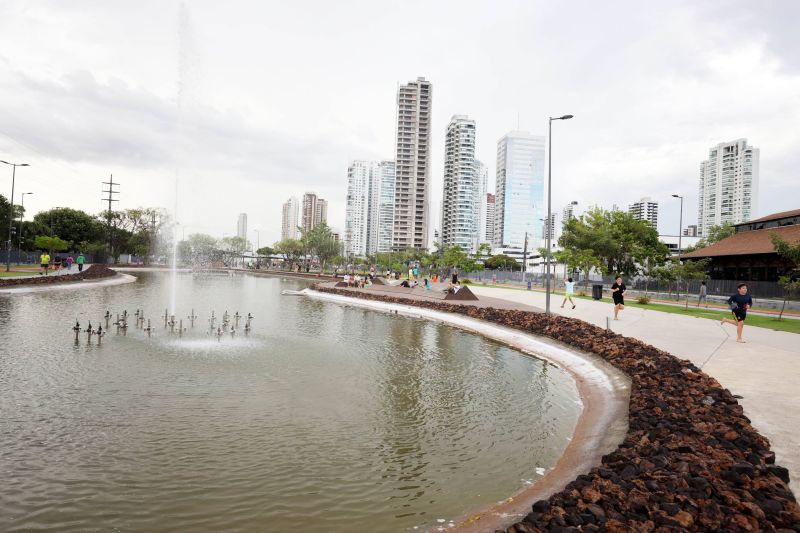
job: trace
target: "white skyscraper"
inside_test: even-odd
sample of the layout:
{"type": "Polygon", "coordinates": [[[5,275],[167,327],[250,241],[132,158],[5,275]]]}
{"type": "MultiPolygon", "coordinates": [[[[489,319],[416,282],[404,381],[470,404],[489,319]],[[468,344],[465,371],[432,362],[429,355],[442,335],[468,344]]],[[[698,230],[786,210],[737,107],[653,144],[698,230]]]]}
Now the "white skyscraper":
{"type": "Polygon", "coordinates": [[[575,210],[578,202],[573,201],[566,205],[562,210],[562,221],[561,219],[562,229],[571,219],[575,218],[575,210]]]}
{"type": "Polygon", "coordinates": [[[484,242],[493,243],[495,231],[494,232],[495,218],[495,195],[490,193],[485,194],[486,214],[486,225],[484,237],[484,242]]]}
{"type": "MultiPolygon", "coordinates": [[[[393,162],[367,161],[354,161],[348,169],[348,182],[344,239],[345,253],[349,255],[363,256],[377,252],[381,229],[380,221],[381,209],[381,188],[384,181],[393,178],[393,162]]],[[[393,187],[391,187],[392,203],[394,198],[393,187]]],[[[385,240],[386,227],[383,227],[385,240]]],[[[384,215],[387,208],[384,204],[384,215]]]]}
{"type": "Polygon", "coordinates": [[[541,218],[543,218],[544,188],[545,137],[533,135],[522,131],[512,131],[498,141],[497,158],[494,240],[494,248],[509,247],[523,249],[526,231],[528,235],[529,250],[543,246],[541,218]]]}
{"type": "Polygon", "coordinates": [[[486,237],[487,221],[487,203],[486,199],[488,183],[488,169],[481,161],[475,160],[476,173],[478,188],[475,202],[477,211],[475,217],[478,222],[477,227],[477,231],[475,237],[475,248],[482,243],[486,242],[491,243],[492,239],[486,237]]]}
{"type": "Polygon", "coordinates": [[[247,239],[247,213],[240,213],[238,217],[237,226],[237,237],[247,239]]]}
{"type": "Polygon", "coordinates": [[[698,224],[698,235],[705,237],[710,227],[728,222],[735,224],[753,219],[757,216],[757,208],[760,150],[747,144],[747,139],[738,139],[734,141],[719,144],[709,150],[709,158],[700,165],[698,224]]]}
{"type": "Polygon", "coordinates": [[[475,151],[475,122],[464,115],[454,115],[447,127],[445,143],[443,204],[442,209],[442,244],[446,246],[458,245],[465,251],[472,251],[476,248],[479,228],[480,204],[478,176],[474,155],[475,151]]]}
{"type": "Polygon", "coordinates": [[[281,239],[298,239],[299,214],[300,204],[298,198],[294,197],[290,197],[283,205],[282,212],[282,224],[281,239]]]}
{"type": "Polygon", "coordinates": [[[432,84],[423,77],[399,87],[397,98],[397,113],[395,167],[396,178],[392,244],[392,249],[400,252],[409,248],[425,249],[428,243],[429,227],[429,190],[430,142],[432,95],[432,84]]]}
{"type": "Polygon", "coordinates": [[[395,197],[395,161],[384,161],[380,163],[380,188],[378,206],[377,251],[382,253],[392,251],[392,239],[395,197]]]}
{"type": "Polygon", "coordinates": [[[657,229],[658,225],[658,202],[652,201],[651,197],[644,197],[637,202],[635,202],[629,206],[628,212],[633,215],[635,219],[648,221],[652,227],[657,229]]]}

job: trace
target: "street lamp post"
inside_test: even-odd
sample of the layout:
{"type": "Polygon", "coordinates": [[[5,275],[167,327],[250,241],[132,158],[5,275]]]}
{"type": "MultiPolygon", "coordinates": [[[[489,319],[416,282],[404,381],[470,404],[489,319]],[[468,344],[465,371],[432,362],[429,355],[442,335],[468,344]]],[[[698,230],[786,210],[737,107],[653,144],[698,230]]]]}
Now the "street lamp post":
{"type": "MultiPolygon", "coordinates": [[[[24,192],[21,196],[21,205],[23,213],[21,213],[18,237],[18,253],[21,253],[21,241],[23,228],[24,208],[24,195],[33,195],[33,192],[24,192]]],[[[18,259],[19,261],[19,256],[18,259]]]]}
{"type": "MultiPolygon", "coordinates": [[[[552,122],[555,120],[567,120],[573,118],[573,115],[564,115],[560,117],[549,117],[548,146],[548,190],[546,228],[549,224],[551,219],[552,204],[551,206],[552,196],[552,183],[551,179],[552,171],[552,122]]],[[[551,246],[551,238],[552,230],[548,230],[546,237],[546,245],[547,249],[546,254],[546,313],[550,315],[550,268],[551,246]]]]}
{"type": "Polygon", "coordinates": [[[679,226],[678,239],[679,237],[678,248],[678,261],[681,262],[682,250],[682,217],[683,197],[674,193],[671,197],[680,198],[680,207],[679,226]]]}
{"type": "Polygon", "coordinates": [[[21,164],[11,163],[0,159],[2,163],[13,166],[12,175],[12,188],[10,201],[9,222],[9,228],[7,246],[7,255],[6,272],[10,272],[12,237],[14,198],[15,176],[15,171],[17,166],[23,167],[24,166],[30,166],[26,163],[21,164]]]}

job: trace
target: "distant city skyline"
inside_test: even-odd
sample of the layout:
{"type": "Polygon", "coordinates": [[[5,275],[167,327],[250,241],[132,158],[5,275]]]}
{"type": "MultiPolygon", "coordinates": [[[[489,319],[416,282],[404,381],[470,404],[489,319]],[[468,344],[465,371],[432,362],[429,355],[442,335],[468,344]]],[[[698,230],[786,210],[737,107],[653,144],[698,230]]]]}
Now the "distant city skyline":
{"type": "MultiPolygon", "coordinates": [[[[792,209],[800,158],[798,133],[800,51],[793,22],[800,17],[800,2],[778,0],[764,5],[732,0],[723,11],[710,4],[678,0],[659,10],[657,26],[647,10],[632,9],[629,2],[577,2],[582,16],[559,28],[549,23],[574,14],[575,6],[519,3],[504,11],[482,1],[376,4],[357,0],[336,6],[314,1],[299,6],[246,3],[226,9],[207,3],[88,4],[80,13],[65,4],[8,0],[0,5],[0,58],[5,74],[0,82],[0,158],[31,164],[17,173],[17,190],[36,193],[26,199],[27,218],[50,207],[67,205],[93,213],[101,211],[100,184],[111,172],[120,183],[119,208],[166,207],[178,220],[182,233],[225,234],[239,212],[247,212],[249,226],[260,228],[261,244],[280,240],[282,204],[289,197],[311,189],[327,200],[330,226],[343,232],[346,192],[340,176],[351,159],[394,160],[397,87],[424,75],[436,88],[431,121],[428,206],[441,201],[445,126],[452,114],[468,114],[477,124],[476,158],[488,164],[490,190],[494,189],[496,140],[512,128],[544,133],[548,116],[572,113],[576,117],[554,129],[553,206],[571,201],[624,206],[646,195],[659,202],[659,231],[677,232],[679,203],[671,194],[684,196],[684,225],[698,223],[698,165],[718,142],[744,138],[761,149],[759,194],[753,209],[759,213],[792,209]],[[414,20],[416,31],[433,38],[407,41],[407,29],[395,23],[416,10],[426,15],[414,20]],[[469,67],[452,59],[451,46],[457,41],[469,67]],[[363,35],[341,33],[340,27],[364,27],[370,46],[363,35]],[[466,27],[477,30],[473,39],[462,39],[466,27]]],[[[9,176],[0,173],[0,193],[10,197],[9,176]]]]}

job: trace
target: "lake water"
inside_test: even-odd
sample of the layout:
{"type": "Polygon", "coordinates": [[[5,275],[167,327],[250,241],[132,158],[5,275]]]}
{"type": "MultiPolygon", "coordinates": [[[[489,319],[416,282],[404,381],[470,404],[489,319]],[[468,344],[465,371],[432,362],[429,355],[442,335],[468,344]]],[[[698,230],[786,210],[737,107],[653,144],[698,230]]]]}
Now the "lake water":
{"type": "Polygon", "coordinates": [[[105,531],[406,531],[446,525],[474,508],[506,498],[556,464],[580,413],[575,386],[569,375],[551,365],[475,335],[432,322],[280,294],[281,290],[305,288],[305,282],[247,276],[199,279],[180,275],[177,306],[186,327],[192,307],[200,318],[181,339],[164,329],[162,317],[169,300],[168,275],[143,272],[134,284],[0,297],[0,530],[105,531]],[[71,329],[76,319],[97,325],[105,311],[131,313],[141,307],[156,329],[151,338],[131,324],[125,336],[110,332],[99,346],[82,335],[76,347],[71,329]],[[218,338],[205,334],[211,310],[254,314],[252,332],[218,338]]]}

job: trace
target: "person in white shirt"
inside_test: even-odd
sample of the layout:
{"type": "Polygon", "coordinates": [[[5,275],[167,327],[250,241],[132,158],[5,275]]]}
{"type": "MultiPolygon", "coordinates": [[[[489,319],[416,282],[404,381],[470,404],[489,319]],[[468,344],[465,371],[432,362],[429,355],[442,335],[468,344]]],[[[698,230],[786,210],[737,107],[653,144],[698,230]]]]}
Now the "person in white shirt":
{"type": "Polygon", "coordinates": [[[576,306],[572,298],[574,294],[574,285],[573,278],[570,277],[565,283],[565,296],[561,306],[562,309],[568,300],[572,305],[572,309],[575,309],[576,306]]]}

